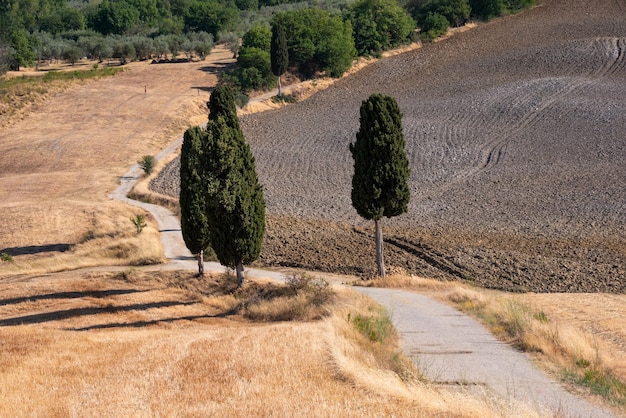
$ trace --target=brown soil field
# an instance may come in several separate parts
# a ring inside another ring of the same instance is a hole
[[[460,278],[483,286],[514,291],[557,292],[622,292],[626,291],[626,18],[626,1],[544,0],[531,10],[484,24],[422,48],[376,62],[306,100],[285,108],[242,117],[242,127],[255,155],[257,168],[267,199],[268,231],[260,263],[267,265],[297,267],[369,276],[375,272],[373,226],[358,217],[350,202],[352,162],[348,147],[358,129],[359,104],[373,92],[395,96],[401,108],[410,164],[412,197],[408,214],[384,220],[387,264],[425,277]],[[176,160],[152,186],[156,191],[177,195]]]

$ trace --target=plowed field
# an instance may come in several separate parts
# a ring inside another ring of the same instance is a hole
[[[595,291],[622,292],[626,290],[626,0],[546,0],[524,13],[490,22],[441,42],[377,62],[308,99],[289,107],[241,118],[243,129],[256,157],[257,170],[266,190],[268,231],[261,262],[269,265],[296,266],[369,276],[374,272],[373,226],[359,218],[350,202],[352,160],[347,145],[355,140],[361,101],[378,92],[394,96],[400,104],[411,169],[411,202],[408,214],[384,220],[387,264],[428,276],[468,279],[485,286],[517,291]],[[175,162],[152,187],[159,191],[177,195]]]

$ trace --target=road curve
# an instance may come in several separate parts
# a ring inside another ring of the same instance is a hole
[[[492,394],[508,401],[516,401],[529,404],[543,415],[573,418],[595,418],[614,417],[615,415],[567,392],[556,382],[547,377],[533,365],[528,356],[495,339],[485,328],[466,315],[450,307],[419,294],[399,290],[355,287],[385,307],[390,313],[402,340],[402,349],[434,383],[460,385],[471,389],[478,388],[486,395]],[[150,212],[158,224],[165,256],[170,260],[163,268],[197,270],[197,263],[183,242],[179,219],[167,208],[130,199],[127,195],[141,176],[141,168],[135,164],[120,180],[120,185],[109,197],[140,208]],[[255,269],[246,269],[247,276],[284,280],[283,273]],[[182,136],[155,157],[158,160],[174,152],[182,140]],[[224,271],[224,267],[217,263],[205,263],[205,271]]]

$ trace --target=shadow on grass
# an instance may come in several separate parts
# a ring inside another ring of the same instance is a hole
[[[173,318],[166,318],[148,321],[140,321],[129,323],[115,323],[95,325],[79,328],[67,328],[66,331],[84,331],[119,328],[138,328],[165,323],[173,323],[179,321],[192,321],[200,319],[219,318],[225,318],[239,314],[239,307],[237,307],[228,311],[213,315],[192,315]]]
[[[11,256],[29,255],[48,252],[63,252],[67,251],[71,248],[72,244],[59,243],[61,244],[53,244],[37,246],[33,246],[13,247],[7,248],[0,250],[0,253],[5,253]]]
[[[74,299],[87,297],[96,298],[105,298],[111,296],[130,294],[133,293],[145,292],[148,290],[124,289],[111,289],[113,290],[91,291],[84,291],[80,292],[76,291],[72,292],[62,292],[39,295],[26,296],[8,299],[0,300],[0,305],[4,305],[17,304],[25,302],[33,302],[42,300],[61,299]]]
[[[161,308],[175,306],[185,306],[194,304],[198,302],[163,301],[163,302],[146,303],[122,306],[89,307],[81,308],[77,308],[38,314],[28,315],[0,320],[0,327],[34,324],[63,320],[83,316],[125,312],[132,311],[143,311],[156,308]]]

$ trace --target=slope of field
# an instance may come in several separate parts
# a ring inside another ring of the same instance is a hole
[[[241,124],[256,156],[257,169],[266,191],[269,226],[261,261],[271,265],[286,265],[368,275],[374,271],[372,227],[357,216],[350,204],[352,161],[347,145],[356,138],[360,102],[376,91],[396,97],[401,107],[410,163],[412,198],[408,214],[385,221],[389,264],[427,276],[467,278],[486,286],[521,291],[598,291],[623,292],[626,288],[626,8],[625,1],[546,0],[524,13],[487,23],[443,41],[373,64],[303,102],[282,109],[244,117]]]
[[[177,135],[194,121],[206,118],[206,103],[210,90],[217,81],[217,73],[232,61],[232,54],[223,48],[216,48],[207,61],[185,63],[152,65],[148,62],[132,63],[120,74],[113,77],[76,84],[62,92],[48,98],[18,119],[14,118],[0,130],[0,251],[14,257],[15,263],[0,263],[0,273],[22,269],[52,270],[102,264],[139,263],[159,261],[162,256],[157,231],[153,230],[139,239],[129,218],[137,211],[108,199],[108,195],[119,183],[119,178],[143,155],[154,155],[169,144],[173,136]]]

